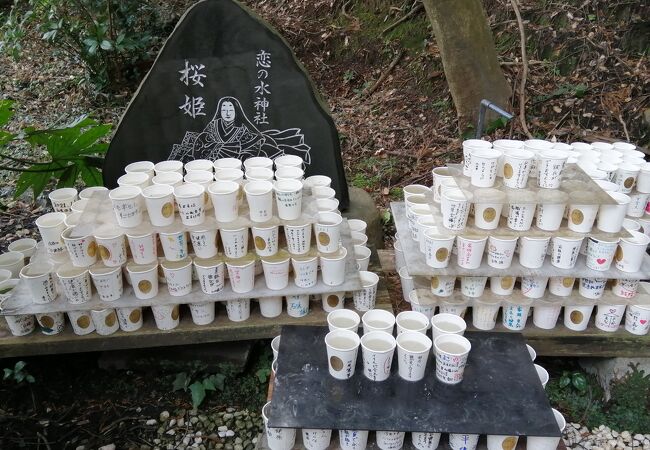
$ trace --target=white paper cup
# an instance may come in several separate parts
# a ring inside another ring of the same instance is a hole
[[[184,168],[187,173],[194,171],[202,171],[213,172],[214,167],[214,163],[212,161],[205,159],[194,159],[196,160],[189,161],[184,164]]]
[[[273,257],[266,257],[262,258],[262,263],[265,282],[268,289],[275,290],[281,290],[288,286],[289,271],[290,257],[282,255],[277,255]]]
[[[347,255],[347,251],[345,248],[341,248],[334,253],[324,254],[320,254],[320,264],[323,283],[329,286],[337,286],[343,284],[345,277],[345,262]]]
[[[228,300],[226,303],[226,308],[228,317],[230,321],[239,322],[247,320],[250,316],[250,299],[237,299],[233,300]]]
[[[302,294],[300,295],[290,295],[286,296],[287,310],[287,314],[291,317],[303,317],[309,314],[309,294]]]
[[[243,165],[241,160],[237,158],[220,158],[215,160],[213,164],[215,171],[222,169],[241,169]]]
[[[411,440],[413,447],[419,450],[436,450],[439,445],[441,433],[414,432],[411,432]]]
[[[382,450],[400,450],[403,446],[405,436],[405,432],[389,431],[376,431],[376,442],[378,447]]]
[[[427,266],[435,268],[442,268],[447,267],[451,256],[451,251],[456,237],[452,235],[441,235],[437,229],[429,229],[424,232],[425,252],[425,259]],[[476,255],[473,255],[475,260]]]
[[[203,201],[204,211],[210,211],[213,207],[213,205],[208,190],[209,186],[213,183],[214,179],[212,171],[202,170],[197,170],[193,171],[189,171],[183,178],[186,184],[198,184],[204,188],[203,197]]]
[[[193,304],[191,303],[188,305],[190,310],[193,323],[200,326],[207,325],[213,322],[215,318],[215,302],[209,303],[199,303]]]
[[[402,296],[404,301],[410,302],[410,292],[415,289],[415,285],[413,277],[409,274],[406,266],[403,266],[398,270],[398,274],[400,278],[400,284],[402,288]]]
[[[612,293],[617,296],[623,298],[633,298],[636,296],[639,284],[639,279],[615,279],[612,288]]]
[[[405,332],[415,332],[423,334],[426,334],[430,324],[428,317],[420,312],[412,311],[402,311],[397,316],[395,320],[398,336]]]
[[[373,309],[363,313],[362,319],[364,334],[374,331],[381,331],[392,335],[393,330],[395,323],[395,318],[392,313],[384,310],[377,309]]]
[[[96,330],[94,325],[90,311],[69,311],[67,314],[73,329],[73,332],[77,335],[86,335],[91,333]]]
[[[526,231],[530,229],[536,208],[535,200],[536,196],[534,192],[530,191],[517,191],[509,196],[509,203],[507,211],[507,221],[506,221],[508,228],[517,231]]]
[[[581,278],[579,282],[579,291],[580,295],[586,298],[592,299],[596,299],[601,298],[604,292],[606,286],[607,280],[606,278]]]
[[[177,261],[172,261],[166,260],[161,263],[161,266],[164,272],[167,284],[167,287],[170,295],[175,296],[182,296],[190,294],[192,290],[192,261],[189,257],[185,259]]]
[[[441,186],[444,184],[448,184],[455,185],[455,182],[453,178],[454,170],[445,166],[443,167],[437,167],[432,170],[433,185],[431,189],[433,193],[433,199],[435,203],[441,203]]]
[[[636,335],[647,335],[650,329],[650,305],[628,305],[625,318],[625,330]]]
[[[317,199],[331,199],[335,198],[336,194],[335,190],[329,187],[318,186],[313,188],[312,189],[312,196]]]
[[[88,269],[68,266],[64,266],[57,270],[57,274],[63,293],[70,304],[82,304],[88,302],[92,296],[92,285]]]
[[[590,237],[587,239],[586,258],[586,266],[590,269],[598,271],[606,271],[610,268],[618,246],[619,238]]]
[[[624,272],[636,272],[640,270],[643,260],[645,257],[647,247],[650,242],[650,237],[642,233],[630,231],[631,237],[625,237],[621,238],[615,253],[616,268]]]
[[[515,331],[520,331],[525,328],[530,308],[530,303],[526,304],[519,304],[507,302],[503,305],[502,318],[502,323],[505,328]]]
[[[311,239],[311,223],[299,225],[285,225],[283,226],[288,252],[294,255],[302,255],[310,251]]]
[[[35,327],[35,321],[34,315],[16,315],[14,316],[5,316],[6,321],[10,331],[13,336],[24,336],[30,334],[34,331]],[[1,286],[5,283],[3,281],[0,285]]]
[[[477,445],[479,437],[479,434],[455,434],[449,433],[449,445],[452,450],[476,450]]]
[[[497,295],[509,295],[513,293],[516,278],[512,276],[505,276],[503,277],[490,277],[490,288],[491,292]]]
[[[468,269],[476,269],[480,267],[487,240],[487,236],[480,237],[464,236],[458,235],[456,241],[458,254],[457,255],[457,264],[461,267]]]
[[[527,150],[519,149],[510,149],[504,151],[502,159],[503,159],[503,182],[506,187],[521,189],[526,187],[535,156],[535,153]]]
[[[547,371],[541,366],[537,364],[533,364],[543,388],[545,389],[547,383],[548,383],[549,379],[549,375]]]
[[[549,437],[527,436],[526,439],[526,450],[556,450],[560,441],[561,437]],[[560,432],[561,433],[564,431],[566,424],[564,417],[557,410],[553,409],[552,410]]]
[[[171,330],[177,327],[180,321],[180,312],[179,305],[160,305],[158,306],[151,306],[156,326],[160,330]]]
[[[620,186],[619,192],[623,193],[627,193],[631,192],[635,184],[640,171],[640,167],[636,165],[628,163],[624,163],[619,166],[612,181]]]
[[[521,279],[521,292],[525,297],[537,299],[543,297],[545,293],[549,278],[550,277],[523,276]]]
[[[142,196],[146,205],[148,215],[152,225],[157,226],[170,226],[174,221],[174,217],[175,205],[173,193],[174,188],[172,186],[163,184],[154,184],[143,189]]]
[[[433,294],[439,297],[450,297],[453,293],[456,280],[456,276],[433,276],[430,280],[430,289]],[[400,276],[401,279],[401,273]]]
[[[73,211],[71,208],[73,203],[77,200],[77,190],[73,188],[63,188],[57,189],[51,192],[48,196],[52,204],[53,208],[55,212],[69,213]]]
[[[462,142],[463,150],[463,175],[470,177],[472,174],[472,151],[476,149],[491,149],[493,145],[489,142],[478,139],[468,139]]]
[[[406,265],[405,260],[404,253],[402,249],[401,244],[398,240],[395,240],[393,244],[395,255],[395,265],[398,272]]]
[[[571,330],[578,331],[583,331],[587,328],[594,306],[593,304],[589,304],[585,305],[567,305],[564,309],[564,325]]]
[[[355,245],[354,248],[355,258],[357,270],[368,271],[369,262],[371,255],[371,251],[368,247],[360,245]]]
[[[178,173],[182,175],[183,173],[183,164],[181,161],[173,160],[167,160],[159,162],[154,165],[154,171],[156,175],[163,173],[170,172],[174,172]]]
[[[339,248],[341,224],[342,222],[342,217],[337,214],[330,212],[323,213],[319,213],[317,222],[314,226],[316,237],[318,251],[322,253],[333,253]]]
[[[330,199],[316,199],[315,203],[318,212],[331,212],[340,213],[339,209],[339,201],[335,197]]]
[[[424,315],[429,319],[434,315],[437,305],[436,300],[432,297],[431,293],[423,289],[415,289],[410,292],[409,297],[409,302],[413,311],[422,313]]]
[[[557,231],[561,224],[568,199],[568,194],[558,191],[548,190],[550,191],[540,191],[538,194],[538,204],[536,214],[536,225],[539,229],[547,231]]]
[[[578,191],[570,194],[568,221],[568,228],[572,231],[583,233],[590,232],[598,212],[599,206],[595,204],[582,203],[593,199],[593,193],[586,191]]]
[[[273,185],[270,181],[251,181],[244,186],[244,190],[249,208],[249,215],[252,222],[265,222],[269,220],[273,217],[273,205],[272,201]]]
[[[123,234],[110,234],[96,234],[95,239],[97,246],[97,251],[103,263],[109,267],[117,267],[125,264],[127,260],[127,256],[125,239]]]
[[[302,438],[303,444],[307,450],[324,450],[328,448],[330,444],[332,429],[302,429]]]
[[[158,263],[156,259],[156,262],[142,265],[133,263],[127,264],[126,269],[130,277],[135,296],[139,299],[147,299],[154,298],[158,293],[158,289],[159,285],[158,280]]]
[[[279,227],[275,224],[274,226],[262,227],[253,226],[251,229],[253,237],[255,250],[258,256],[273,256],[278,252],[279,232]]]
[[[88,267],[95,263],[97,259],[98,248],[94,237],[89,234],[83,236],[72,238],[71,235],[74,228],[67,228],[62,234],[62,238],[68,251],[72,264],[78,267]]]
[[[217,255],[218,251],[217,244],[217,230],[208,228],[201,230],[189,230],[190,238],[194,252],[198,258],[211,258]]]
[[[518,436],[500,435],[487,435],[487,450],[514,450],[517,444],[519,438]]]
[[[136,186],[121,186],[110,191],[109,196],[112,202],[113,208],[118,225],[125,228],[132,228],[141,224],[143,220],[144,203],[142,196],[142,190]]]
[[[245,257],[248,252],[248,228],[244,227],[233,229],[226,229],[224,228],[220,230],[222,244],[224,249],[224,253],[226,257],[235,259]]]
[[[628,231],[635,231],[642,232],[642,228],[640,223],[638,221],[627,218],[623,220],[622,228]]]
[[[303,288],[307,288],[315,286],[317,282],[318,268],[318,257],[314,256],[303,256],[291,257],[291,262],[294,275],[294,282],[296,286]]]
[[[425,371],[429,352],[432,347],[432,342],[423,332],[411,331],[405,331],[398,334],[396,341],[398,357],[398,372],[400,377],[408,381],[418,381],[424,378]]]
[[[481,297],[483,294],[487,280],[487,277],[477,276],[461,276],[461,291],[463,295],[474,298]]]
[[[215,169],[215,176],[214,174],[215,181],[232,181],[237,183],[238,185],[243,186],[244,182],[244,173],[241,169],[235,168],[224,168],[222,169]]]
[[[73,203],[71,207],[72,212],[77,212],[82,213],[86,207],[88,203],[88,200],[84,199],[80,200],[78,200]]]
[[[300,181],[304,179],[304,172],[301,167],[283,166],[277,168],[275,172],[275,176],[277,180],[284,180],[289,179],[296,180]]]
[[[4,269],[0,269],[0,283],[4,283],[4,282],[9,280],[12,279],[16,280],[13,276],[11,271]],[[0,297],[0,301],[4,300],[2,299],[4,298]],[[6,295],[6,293],[4,294],[0,294],[1,295]]]
[[[65,213],[61,212],[54,212],[45,214],[37,218],[35,222],[39,230],[42,239],[45,245],[47,253],[54,255],[63,253],[65,250],[65,246],[62,240],[61,235],[66,227],[64,221],[66,217]]]
[[[523,267],[532,268],[541,268],[545,259],[550,238],[546,236],[542,238],[538,237],[522,236],[519,240],[519,262]]]
[[[390,334],[380,331],[371,331],[364,334],[360,341],[362,349],[364,375],[369,379],[373,381],[384,381],[389,377],[396,344],[395,338]]]
[[[603,331],[610,332],[617,331],[625,314],[626,304],[619,305],[599,304],[597,307],[597,311],[595,317],[595,327]]]
[[[368,238],[366,234],[364,233],[356,232],[352,232],[350,233],[351,237],[351,241],[354,246],[364,246],[367,244]]]
[[[53,264],[46,262],[37,262],[26,265],[19,271],[19,277],[27,286],[32,295],[32,299],[33,303],[40,304],[50,303],[57,297],[57,293],[52,272],[54,268]]]
[[[278,215],[283,220],[294,220],[300,217],[302,209],[302,194],[303,186],[302,182],[297,179],[279,179],[275,184],[274,188]]]
[[[239,293],[246,293],[251,291],[254,287],[255,271],[255,260],[250,258],[243,258],[239,260],[227,261],[226,264],[231,287],[234,292]]]
[[[504,193],[496,189],[483,189],[481,190],[477,190],[474,195],[474,220],[476,227],[486,230],[492,230],[497,228],[501,215],[504,201],[506,197]]]
[[[650,162],[642,165],[638,174],[636,184],[636,191],[643,193],[650,193]]]
[[[260,167],[265,168],[272,170],[273,168],[273,160],[269,158],[265,157],[261,157],[257,156],[258,157],[250,157],[243,161],[244,170],[248,170],[252,168],[256,168]]]
[[[627,208],[631,201],[630,197],[620,192],[607,192],[616,202],[616,205],[601,205],[598,212],[597,228],[602,231],[612,233],[618,233],[620,230],[627,211]]]
[[[125,173],[143,173],[147,174],[149,178],[153,177],[155,173],[154,169],[155,167],[154,163],[150,161],[137,161],[127,165],[125,168]]]
[[[282,313],[283,307],[282,301],[283,301],[282,296],[276,296],[274,297],[265,297],[259,299],[260,312],[263,317],[267,318],[271,318],[278,317]],[[274,356],[276,358],[278,357]]]
[[[487,244],[487,262],[489,266],[502,269],[506,269],[510,267],[514,254],[518,238],[516,237],[494,236],[489,236]]]
[[[552,246],[550,262],[554,266],[563,269],[570,269],[575,266],[584,237],[572,237],[554,236],[552,239]]]
[[[556,326],[562,307],[561,303],[550,301],[540,300],[535,302],[533,309],[533,324],[537,327],[543,329],[552,329]]]
[[[342,450],[366,450],[369,431],[365,430],[339,430],[339,444]]]
[[[326,312],[331,312],[337,310],[343,309],[345,300],[345,292],[336,292],[332,293],[325,293],[321,294],[322,309]]]
[[[151,184],[151,179],[147,173],[143,172],[130,172],[132,173],[127,173],[118,178],[117,182],[119,186],[135,186],[141,189],[145,188]]]
[[[544,150],[538,153],[538,185],[540,188],[555,189],[559,188],[562,177],[562,172],[568,157],[568,153],[558,150]]]
[[[22,253],[25,259],[30,258],[34,253],[36,248],[37,242],[35,239],[29,238],[21,238],[10,243],[7,248],[9,252],[13,251]]]
[[[10,278],[18,278],[21,271],[25,265],[25,260],[24,256],[21,252],[15,251],[11,251],[4,253],[0,254],[0,269],[10,271]]]
[[[359,311],[368,311],[375,308],[377,288],[379,280],[379,276],[373,272],[363,271],[359,271],[359,275],[362,285],[362,289],[353,292],[354,308]],[[323,263],[321,258],[321,268]]]
[[[136,264],[150,264],[157,261],[158,257],[157,250],[157,237],[156,233],[150,232],[145,233],[137,233],[131,234],[127,233],[127,239],[132,256]]]
[[[89,271],[91,278],[99,296],[102,301],[113,301],[119,299],[123,293],[123,276],[121,266],[115,267],[108,267],[99,265],[90,268]]]
[[[236,181],[216,181],[209,185],[207,189],[213,206],[215,217],[218,222],[230,222],[235,220],[238,216],[239,207],[238,198],[240,186]]]
[[[204,194],[205,188],[199,184],[193,183],[188,183],[174,187],[174,196],[179,212],[180,217],[183,224],[188,226],[201,225],[205,220],[205,203]]]
[[[119,326],[122,331],[128,332],[137,331],[142,327],[143,323],[142,308],[138,307],[126,307],[124,308],[116,308],[116,312]]]
[[[561,276],[555,277],[550,277],[549,282],[549,292],[554,295],[564,297],[571,295],[575,282],[575,278],[571,277]]]
[[[454,334],[439,335],[433,342],[436,361],[436,378],[443,383],[448,384],[457,384],[461,382],[463,378],[464,372],[471,346],[470,342],[462,336]]]
[[[283,155],[277,157],[273,159],[274,165],[275,163],[276,168],[285,167],[293,167],[302,168],[304,164],[304,160],[300,156],[292,155]]]
[[[188,255],[188,242],[186,232],[179,228],[172,231],[163,231],[159,232],[159,237],[165,258],[170,261],[179,261],[185,259]]]
[[[325,343],[327,348],[328,364],[329,372],[332,377],[342,380],[349,379],[354,375],[360,339],[356,333],[345,329],[335,329],[327,334],[325,338]],[[329,316],[328,323],[330,323]]]
[[[110,335],[116,332],[119,328],[119,324],[115,310],[112,308],[105,308],[107,309],[93,310],[90,312],[96,333],[100,335]]]
[[[453,334],[462,336],[466,329],[466,324],[463,318],[456,315],[444,313],[434,315],[431,319],[432,339],[435,341],[438,336],[449,334]]]
[[[63,312],[48,312],[50,313],[36,314],[36,319],[41,328],[41,332],[46,335],[55,335],[60,333],[64,330],[65,326],[65,317]]]
[[[329,331],[333,331],[338,329],[351,331],[356,334],[361,320],[357,313],[351,310],[345,309],[339,309],[329,312],[327,320]]]
[[[458,231],[463,230],[466,226],[471,204],[471,199],[460,189],[450,189],[441,194],[441,208],[443,219],[443,226],[448,229]]]
[[[312,188],[316,186],[320,186],[331,187],[331,178],[327,176],[321,175],[315,175],[305,178],[305,187]]]
[[[500,307],[500,301],[491,301],[476,299],[472,307],[472,323],[474,327],[480,330],[492,330],[496,325],[496,320]]]
[[[367,223],[365,221],[358,219],[348,219],[348,225],[352,233],[353,232],[358,232],[366,234],[367,227]]]
[[[635,192],[628,195],[631,200],[628,205],[626,215],[630,217],[642,217],[645,213],[648,202],[648,198],[650,197],[650,193],[645,193]]]
[[[478,187],[490,187],[494,185],[496,178],[499,159],[502,155],[502,152],[498,150],[489,148],[475,148],[470,151],[470,161],[471,159],[470,172],[471,184]]]

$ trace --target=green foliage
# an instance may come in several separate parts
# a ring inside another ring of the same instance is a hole
[[[589,427],[596,427],[605,422],[602,411],[604,393],[594,376],[586,374],[580,371],[569,372],[565,370],[560,378],[551,379],[546,386],[546,391],[551,403],[561,411],[562,411],[568,421],[583,423]]]
[[[17,385],[23,385],[26,383],[32,384],[35,383],[35,378],[25,369],[26,363],[25,361],[17,361],[13,368],[4,368],[3,381],[13,381]]]
[[[374,157],[365,158],[355,165],[353,170],[358,172],[353,176],[352,183],[355,187],[366,189],[375,189],[381,185],[389,185],[392,178],[399,175],[400,164],[400,160],[394,157],[380,158]]]
[[[108,144],[100,141],[110,133],[111,125],[99,123],[85,116],[81,116],[69,124],[62,127],[39,130],[32,127],[27,127],[17,134],[0,129],[0,169],[22,172],[16,184],[15,198],[31,188],[35,199],[54,178],[58,187],[67,187],[75,185],[80,178],[86,186],[102,185],[102,177],[100,169],[102,160],[97,156],[104,154],[108,148]],[[44,148],[47,156],[44,160],[38,160],[19,158],[10,155],[6,145],[12,143],[28,143],[36,152]],[[13,103],[8,100],[0,100],[0,127],[4,127],[13,116]]]
[[[21,57],[22,43],[29,26],[34,26],[41,34],[41,38],[57,49],[69,53],[84,64],[89,81],[99,89],[115,89],[130,79],[139,78],[137,68],[139,64],[152,58],[151,50],[159,35],[163,35],[161,19],[153,2],[133,0],[16,0],[7,19],[0,30],[2,38],[2,50],[17,60]]]
[[[563,97],[571,97],[580,98],[584,97],[588,90],[587,86],[583,84],[579,84],[575,85],[571,84],[562,84],[550,94],[541,95],[534,97],[534,103],[539,103],[544,102],[550,100],[554,98]]]
[[[343,77],[343,83],[348,84],[356,79],[357,75],[357,73],[353,70],[349,69],[344,72]]]
[[[606,415],[611,427],[620,430],[628,430],[633,433],[647,433],[650,428],[650,374],[646,374],[636,366],[631,365],[632,371],[620,381],[614,383],[611,390],[611,400],[606,406]]]
[[[219,373],[206,376],[198,379],[193,377],[193,374],[188,375],[187,373],[181,372],[176,375],[173,384],[173,391],[182,390],[186,392],[190,390],[193,406],[196,410],[200,406],[206,397],[208,391],[223,391],[225,387],[225,383],[226,375]]]
[[[504,129],[507,125],[509,121],[504,117],[498,117],[498,118],[491,122],[487,124],[487,125],[484,131],[484,134],[488,135],[499,129]]]

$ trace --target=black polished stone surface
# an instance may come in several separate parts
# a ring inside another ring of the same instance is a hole
[[[268,426],[277,427],[351,429],[509,435],[560,436],[559,431],[548,401],[526,349],[523,335],[515,333],[466,332],[465,336],[471,341],[472,345],[463,381],[457,385],[445,385],[437,380],[435,374],[435,361],[430,354],[424,379],[417,382],[404,381],[397,373],[397,356],[394,356],[390,379],[383,382],[372,382],[363,375],[361,348],[359,352],[355,374],[350,380],[337,380],[329,375],[324,338],[328,331],[327,327],[283,326],[278,365]]]

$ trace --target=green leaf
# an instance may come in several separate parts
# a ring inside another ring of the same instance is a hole
[[[0,100],[0,126],[4,126],[10,121],[14,114],[13,108],[13,101],[9,100]]]
[[[571,384],[571,379],[568,375],[564,375],[560,378],[559,383],[559,387],[561,388],[565,388]]]
[[[210,378],[205,378],[202,382],[205,391],[216,391],[216,388]]]
[[[21,383],[24,379],[25,378],[25,374],[22,372],[15,372],[14,374],[14,378],[17,383]]]
[[[100,45],[101,49],[105,50],[107,51],[112,49],[113,47],[110,41],[106,40],[103,40]]]
[[[183,390],[187,391],[187,386],[189,382],[186,372],[182,372],[177,374],[175,379],[173,383],[173,391]]]
[[[270,372],[270,370],[266,368],[263,368],[256,371],[256,375],[260,383],[265,383],[267,380],[269,376]]]
[[[21,361],[16,362],[14,369],[16,372],[20,371],[25,367],[26,363],[26,362],[21,360]]]
[[[59,176],[59,179],[57,183],[57,188],[70,187],[74,186],[78,176],[79,170],[76,164],[72,164],[67,166]]]
[[[0,147],[2,147],[15,138],[15,137],[16,136],[11,133],[4,131],[0,130]]]
[[[35,383],[35,378],[31,375],[27,375],[26,378],[25,378],[27,382],[31,384],[31,383]]]
[[[29,168],[31,170],[37,170],[40,172],[22,172],[16,183],[14,198],[17,198],[28,189],[31,188],[33,192],[34,198],[38,197],[53,177],[57,176],[57,174],[65,168],[61,163],[51,162],[53,163],[38,165],[34,165]]]
[[[210,379],[214,385],[219,391],[223,391],[225,387],[225,383],[226,375],[219,373],[211,376]]]
[[[75,138],[72,143],[77,149],[81,150],[85,149],[95,143],[99,139],[105,136],[110,133],[111,129],[111,124],[100,125],[92,126],[88,129]]]
[[[587,380],[584,374],[580,373],[574,373],[571,381],[573,385],[577,390],[582,392],[586,391],[587,387]]]
[[[83,160],[79,160],[75,163],[79,169],[80,174],[85,186],[89,187],[92,186],[103,186],[103,177],[101,171],[95,167],[90,165],[84,158]]]
[[[382,221],[385,225],[386,224],[390,223],[392,216],[391,217],[391,212],[387,209],[382,212]]]
[[[9,378],[13,375],[13,370],[8,368],[4,368],[4,373],[3,380],[7,380]]]
[[[205,398],[206,394],[204,387],[202,383],[198,381],[196,381],[189,386],[191,393],[193,408],[196,409],[199,407]]]

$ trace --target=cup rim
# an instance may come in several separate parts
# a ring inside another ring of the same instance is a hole
[[[127,200],[131,200],[135,199],[142,194],[142,190],[140,187],[129,185],[119,186],[109,191],[109,198],[112,200],[122,201]]]
[[[369,313],[372,314],[384,316],[383,318],[385,318],[390,322],[392,321],[391,327],[395,325],[395,316],[391,313],[385,310],[375,308],[367,311],[361,316],[361,320],[364,325],[368,325],[365,318]]]
[[[433,342],[434,348],[436,349],[436,353],[440,352],[446,354],[456,356],[462,356],[469,353],[471,350],[471,343],[468,339],[463,336],[456,334],[440,334]],[[452,352],[440,350],[438,342],[442,343],[445,341],[451,341],[461,345],[467,349],[460,353]]]
[[[287,193],[292,192],[298,191],[302,191],[303,187],[302,181],[295,179],[291,179],[285,178],[276,181],[273,185],[273,189],[277,192]]]
[[[211,183],[214,181],[214,177],[213,173],[203,170],[189,170],[183,178],[184,183],[194,183],[202,185],[202,184]],[[193,181],[192,178],[199,178]]]
[[[154,170],[155,165],[153,162],[145,160],[140,160],[142,161],[135,161],[126,165],[125,168],[125,173],[144,172]],[[140,165],[144,165],[143,169],[134,169],[134,167],[138,167]]]
[[[434,318],[444,319],[448,321],[455,322],[455,324],[459,325],[461,329],[457,331],[460,333],[464,332],[467,328],[467,324],[463,318],[457,315],[448,313],[440,313],[432,316],[430,321],[431,327],[436,329],[444,334],[457,334],[455,333],[451,333],[447,331],[443,330],[436,326],[434,320],[437,320]]]
[[[395,338],[396,344],[397,347],[406,352],[414,354],[427,354],[431,349],[433,345],[433,341],[424,333],[417,331],[407,329],[404,331]],[[426,350],[418,352],[412,350],[408,350],[404,348],[401,342],[408,338],[414,339],[427,346]]]
[[[489,141],[481,139],[467,139],[462,142],[463,149],[466,145],[468,148],[492,148],[493,144]]]
[[[17,250],[12,250],[12,248],[11,247],[17,243],[27,243],[32,244],[31,248],[35,248],[38,242],[35,239],[31,238],[21,238],[11,242],[7,247],[9,251],[19,251]]]
[[[216,267],[225,263],[223,259],[217,256],[213,256],[209,258],[205,258],[197,257],[193,259],[193,264],[197,267],[205,269],[210,269]]]
[[[102,265],[98,265],[96,266],[92,266],[88,268],[89,274],[90,272],[91,277],[100,276],[110,275],[117,272],[122,270],[122,266],[110,267]]]
[[[249,167],[268,167],[270,162],[271,168],[273,165],[273,161],[271,158],[259,156],[250,157],[243,161],[243,165],[247,170]]]
[[[335,350],[342,352],[347,352],[355,350],[360,344],[361,339],[359,338],[358,334],[346,329],[338,328],[327,333],[325,337],[325,341],[326,345]],[[352,346],[344,348],[335,346],[330,343],[328,338],[331,336],[333,337],[339,335],[343,335],[340,337],[347,337],[353,340],[356,343]]]
[[[154,164],[154,169],[156,173],[163,172],[176,172],[183,169],[183,165],[182,161],[176,160],[165,160]]]
[[[184,169],[189,172],[190,171],[207,171],[206,169],[200,168],[194,169],[191,167],[195,166],[199,166],[210,167],[210,170],[212,170],[214,166],[212,161],[207,159],[195,159],[184,163]]]
[[[44,228],[46,229],[51,228],[55,228],[61,225],[67,216],[64,212],[51,212],[42,215],[37,218],[35,222],[38,228]],[[48,225],[44,225],[42,222],[49,219],[56,219],[54,218],[61,219],[56,224]]]
[[[382,331],[371,331],[367,333],[364,333],[360,340],[360,344],[364,350],[370,351],[374,353],[380,354],[384,354],[392,352],[396,347],[396,341],[392,334]],[[387,350],[377,350],[367,347],[366,341],[373,338],[379,339],[385,342],[388,341],[392,346]]]
[[[257,180],[249,181],[244,187],[244,191],[247,196],[260,196],[267,195],[272,192],[273,188],[273,184],[269,181]],[[261,189],[261,192],[248,192],[255,187]]]
[[[181,185],[174,187],[174,197],[180,199],[189,199],[201,196],[205,193],[205,187],[197,183],[186,183]]]
[[[154,185],[170,185],[178,183],[183,181],[183,177],[180,173],[176,172],[162,172],[155,175],[151,180]],[[172,178],[166,181],[165,178]]]
[[[347,256],[347,249],[344,247],[339,247],[335,252],[331,253],[321,253],[320,252],[319,257],[327,261],[339,261],[345,259]],[[362,272],[361,270],[360,273]]]
[[[412,311],[403,311],[399,313],[395,318],[396,325],[398,325],[400,317],[404,318],[406,316],[412,316],[414,318],[422,320],[423,325],[420,329],[416,330],[409,329],[400,324],[400,326],[408,331],[419,332],[419,330],[428,330],[429,326],[430,326],[430,322],[426,315],[420,312],[410,310]]]
[[[216,180],[209,185],[207,190],[209,194],[220,195],[227,195],[235,193],[239,190],[240,186],[237,182],[229,180]],[[222,188],[226,191],[217,191],[218,188]]]
[[[152,263],[142,264],[138,264],[132,261],[126,264],[126,269],[129,274],[145,274],[158,269],[159,264],[157,261]]]
[[[242,164],[241,159],[228,157],[229,158],[220,158],[214,161],[213,166],[215,170],[230,169],[237,169],[241,170]],[[227,165],[224,167],[223,165]]]
[[[352,310],[343,308],[341,309],[337,309],[332,311],[328,313],[327,318],[328,325],[332,325],[330,321],[330,316],[334,317],[337,316],[344,316],[352,319],[356,322],[353,328],[357,329],[360,323],[361,323],[361,319],[358,313]],[[338,329],[344,329],[342,328],[335,328]]]
[[[492,148],[471,148],[470,151],[472,158],[497,159],[502,156],[503,152],[499,150],[495,149],[491,147]]]
[[[159,263],[161,267],[162,267],[164,271],[169,271],[174,272],[187,269],[189,266],[190,268],[193,262],[191,257],[187,257],[177,261],[170,261],[166,259]],[[171,264],[178,264],[178,267],[167,267],[165,266]]]
[[[150,179],[146,172],[139,171],[137,172],[129,172],[124,174],[120,176],[117,180],[118,185],[122,186],[137,185],[147,182]],[[128,178],[134,178],[131,182]],[[126,183],[128,184],[121,184]]]
[[[77,196],[78,192],[75,188],[69,187],[62,188],[56,189],[48,194],[48,198],[52,201],[59,201],[68,200],[70,196],[74,197]]]
[[[367,246],[363,245],[355,245],[354,247],[355,259],[365,259],[370,257],[372,253],[372,252]],[[363,254],[359,257],[357,257],[357,251],[359,250],[363,252]]]
[[[371,287],[375,285],[379,282],[379,277],[376,273],[368,271],[359,271],[359,277],[361,281],[362,287],[362,288],[366,288]],[[369,284],[364,283],[364,277],[368,278],[371,280]]]
[[[646,246],[650,244],[650,237],[645,234],[641,232],[632,230],[627,230],[632,236],[633,239],[637,240],[641,239],[643,242],[635,242],[631,241],[629,237],[622,237],[619,242],[624,242],[627,244],[635,246]]]
[[[282,162],[285,161],[293,161],[294,163],[298,163],[302,164],[304,163],[304,159],[299,156],[295,155],[287,154],[285,155],[280,155],[273,159],[274,164],[276,164],[276,167],[279,161],[280,165],[281,166],[288,166],[289,164]]]
[[[8,266],[16,263],[22,261],[24,261],[25,257],[23,253],[16,251],[10,251],[6,252],[0,253],[0,265],[4,266]],[[5,262],[1,259],[11,258],[12,256],[13,260],[10,259],[9,262]]]
[[[77,278],[83,276],[87,273],[89,273],[89,269],[87,267],[65,266],[58,268],[55,272],[58,278],[63,279],[70,279]],[[72,271],[76,273],[73,275],[63,275],[62,273],[67,271]]]

